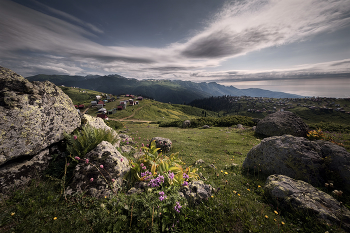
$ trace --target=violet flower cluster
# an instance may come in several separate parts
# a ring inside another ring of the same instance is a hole
[[[159,193],[160,197],[158,198],[162,201],[167,198],[166,194],[165,196],[163,191],[162,191],[160,192]]]
[[[164,184],[164,176],[160,175],[156,178],[155,179],[151,179],[150,183],[149,181],[149,186],[154,187],[159,187],[163,182]]]
[[[144,178],[145,182],[146,181],[150,180],[153,176],[151,172],[149,171],[144,171],[146,172],[141,172],[141,178],[145,177]]]
[[[185,173],[183,173],[183,178],[185,179],[189,179],[189,176]]]
[[[179,202],[176,202],[176,206],[174,208],[176,212],[180,213],[180,210],[182,207]]]
[[[169,179],[173,180],[174,178],[174,173],[169,171],[168,175]]]

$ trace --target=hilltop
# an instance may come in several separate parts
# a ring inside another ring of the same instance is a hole
[[[255,88],[243,89],[239,89],[232,86],[226,86],[211,82],[207,83],[205,82],[197,83],[189,81],[169,80],[138,80],[117,75],[99,76],[79,76],[57,75],[47,75],[41,74],[26,78],[30,81],[49,81],[59,86],[63,85],[66,86],[84,88],[117,95],[132,93],[138,95],[142,95],[161,102],[167,103],[169,102],[179,104],[188,103],[194,100],[214,96],[220,96],[224,95],[239,96],[265,97],[278,98],[298,98],[302,96],[280,92],[276,92]]]

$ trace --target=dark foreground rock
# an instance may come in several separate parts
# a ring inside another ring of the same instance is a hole
[[[169,152],[172,147],[172,143],[170,139],[165,138],[161,137],[154,137],[150,140],[152,141],[150,142],[155,141],[156,145],[156,147],[161,149],[162,152]]]
[[[263,139],[260,144],[253,147],[248,153],[242,167],[245,170],[256,171],[261,170],[261,172],[267,175],[278,174],[285,175],[295,179],[299,179],[309,183],[315,186],[323,186],[326,181],[332,177],[328,177],[331,175],[337,179],[336,183],[341,184],[341,189],[350,191],[350,153],[343,148],[330,142],[324,141],[311,141],[302,137],[296,137],[289,135],[282,135]]]
[[[299,212],[302,211],[301,214],[310,212],[317,216],[321,223],[335,224],[340,225],[340,221],[344,229],[348,231],[350,230],[350,211],[334,198],[326,193],[319,190],[304,181],[292,179],[292,178],[282,175],[272,175],[267,178],[266,183],[264,188],[267,194],[283,208],[287,211]]]
[[[258,122],[256,128],[255,133],[267,136],[281,136],[285,134],[301,137],[306,137],[309,130],[308,126],[306,125],[300,117],[293,113],[288,111],[278,112],[268,115],[263,119]]]
[[[117,192],[119,188],[123,183],[123,177],[128,173],[130,169],[128,160],[111,144],[109,142],[103,141],[93,150],[88,153],[84,158],[80,160],[74,171],[74,176],[71,185],[67,188],[66,193],[69,194],[84,192],[88,195],[98,198],[102,198]],[[85,162],[87,158],[89,162]],[[103,167],[99,166],[103,165]]]
[[[211,194],[214,190],[212,186],[208,184],[203,184],[205,183],[201,180],[196,180],[198,181],[193,181],[188,184],[188,186],[185,186],[180,189],[180,195],[186,198],[187,200],[196,204],[198,204],[206,200],[211,197]]]
[[[30,158],[49,146],[63,139],[63,132],[70,133],[80,126],[81,122],[80,117],[73,104],[71,99],[59,88],[50,82],[34,82],[32,83],[8,69],[0,67],[0,161],[0,165],[17,158],[24,157]]]

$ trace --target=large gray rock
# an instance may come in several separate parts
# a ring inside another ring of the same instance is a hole
[[[309,130],[308,126],[304,123],[302,119],[293,113],[288,111],[278,112],[268,115],[263,119],[258,122],[256,128],[255,133],[267,136],[281,136],[285,134],[301,137],[306,137]]]
[[[320,141],[311,141],[302,137],[296,137],[289,135],[282,135],[263,139],[260,144],[253,147],[248,153],[242,167],[244,170],[257,171],[259,170],[266,175],[279,174],[285,175],[293,178],[302,180],[316,186],[323,186],[326,181],[332,177],[323,177],[328,173],[337,178],[339,184],[342,184],[341,189],[350,191],[350,153],[343,148],[330,142]]]
[[[165,138],[161,137],[154,137],[150,140],[152,141],[150,142],[155,141],[156,145],[156,147],[161,149],[162,152],[169,152],[172,147],[172,143],[170,139]]]
[[[27,185],[33,178],[40,177],[43,171],[48,168],[49,163],[52,157],[49,154],[49,149],[45,149],[35,156],[29,160],[18,163],[13,163],[6,166],[0,168],[0,193],[5,194],[5,195],[15,189],[23,187]]]
[[[316,214],[316,215],[322,223],[328,222],[328,223],[332,224],[336,223],[338,226],[341,221],[344,229],[348,231],[350,230],[350,211],[345,206],[341,206],[341,203],[328,194],[317,189],[311,185],[301,180],[295,180],[287,176],[281,175],[272,175],[267,178],[264,189],[267,194],[274,200],[278,200],[277,204],[281,204],[287,211],[303,211]]]
[[[123,156],[120,153],[113,145],[103,140],[95,149],[86,154],[85,159],[81,159],[75,169],[73,180],[69,187],[67,188],[66,193],[70,195],[77,192],[86,192],[86,194],[97,198],[102,198],[116,193],[123,183],[123,177],[128,173],[130,169],[128,160]],[[89,163],[86,163],[86,159],[88,159]],[[103,164],[103,168],[99,167]]]
[[[204,182],[200,180],[196,180],[198,181],[193,181],[188,184],[188,186],[183,186],[180,190],[180,194],[184,196],[187,200],[192,202],[196,204],[198,204],[206,200],[211,197],[211,192],[212,194],[213,190],[212,186],[208,184],[204,184]]]
[[[81,125],[80,117],[73,104],[71,99],[59,88],[50,82],[34,82],[32,83],[8,69],[0,67],[0,161],[0,165],[19,157],[31,157],[50,145],[64,139],[64,132],[70,133]]]

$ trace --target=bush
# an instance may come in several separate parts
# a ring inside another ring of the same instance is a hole
[[[115,130],[122,129],[124,127],[123,123],[119,121],[109,120],[104,122],[107,124],[105,125],[107,125],[113,129]]]
[[[78,157],[83,158],[87,153],[93,149],[100,143],[103,141],[107,141],[113,144],[117,142],[117,138],[114,136],[112,131],[101,129],[97,129],[87,125],[80,129],[76,129],[73,133],[69,135],[65,133],[64,135],[67,142],[67,150],[71,155],[73,157]]]
[[[350,133],[350,125],[346,125],[330,122],[323,122],[319,123],[311,124],[308,126],[312,129],[316,129],[321,128],[325,131],[333,132]]]

